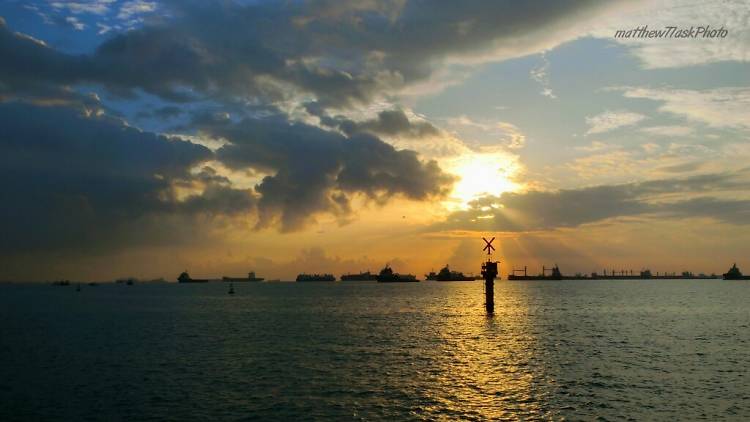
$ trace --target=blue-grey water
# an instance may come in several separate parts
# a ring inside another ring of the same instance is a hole
[[[80,293],[70,286],[0,284],[0,420],[456,420],[518,419],[619,420],[750,420],[750,282],[713,280],[624,281],[496,282],[496,315],[487,318],[483,310],[483,282],[384,284],[364,282],[316,283],[235,283],[236,295],[228,296],[226,284],[152,284],[83,286]]]

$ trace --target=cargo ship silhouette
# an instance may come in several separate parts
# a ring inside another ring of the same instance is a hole
[[[728,272],[723,274],[723,279],[726,280],[750,280],[750,276],[744,275],[742,274],[736,264],[735,262],[732,267],[728,270]]]
[[[264,278],[260,277],[256,277],[256,272],[252,271],[248,273],[248,277],[246,278],[240,278],[228,277],[226,276],[222,277],[222,281],[229,282],[259,282],[264,280]]]
[[[603,280],[614,279],[618,280],[637,279],[716,279],[720,277],[712,273],[711,275],[701,274],[696,275],[689,271],[685,271],[680,274],[674,273],[657,273],[654,275],[648,268],[637,273],[631,270],[610,270],[609,273],[605,270],[601,273],[593,272],[590,274],[585,274],[577,273],[571,276],[563,275],[557,265],[550,268],[542,266],[542,273],[537,275],[527,275],[527,266],[522,269],[513,269],[506,279],[511,280]]]
[[[377,275],[373,274],[368,271],[362,272],[355,274],[350,273],[346,274],[340,276],[341,281],[373,281],[377,280]]]
[[[449,270],[449,265],[446,264],[438,273],[432,272],[425,275],[425,280],[444,281],[473,281],[477,279],[477,277],[473,275],[466,276],[461,272]]]
[[[310,274],[302,273],[297,276],[296,279],[297,282],[332,282],[336,280],[335,276],[331,274]]]
[[[404,282],[418,282],[421,280],[417,280],[415,275],[409,274],[404,274],[394,273],[387,263],[386,266],[382,269],[377,277],[377,281],[381,283]]]
[[[191,278],[187,271],[185,271],[181,273],[177,279],[178,283],[206,283],[210,281],[207,279],[195,279]]]

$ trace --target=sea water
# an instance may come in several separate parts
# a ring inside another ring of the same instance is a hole
[[[309,283],[235,283],[236,295],[228,295],[226,283],[108,285],[75,287],[17,284],[0,285],[0,420],[448,420],[527,419],[748,420],[750,414],[750,281],[695,280],[582,280],[578,281],[496,281],[494,316],[487,316],[483,309],[483,282],[431,282],[396,284],[365,282]]]

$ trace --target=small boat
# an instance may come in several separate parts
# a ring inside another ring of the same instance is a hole
[[[230,295],[234,295],[235,293],[234,287],[232,282],[231,284],[230,282],[230,285],[228,293]]]
[[[81,291],[81,287],[79,282],[76,287],[76,292],[80,292]]]
[[[386,265],[380,272],[376,280],[381,283],[402,282],[418,282],[421,280],[417,280],[415,275],[409,274],[404,274],[394,273],[387,263]]]

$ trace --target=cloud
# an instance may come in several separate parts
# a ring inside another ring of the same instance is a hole
[[[750,29],[747,24],[750,17],[750,11],[746,0],[730,0],[718,2],[697,2],[690,0],[659,0],[646,2],[635,2],[615,14],[603,15],[594,25],[591,35],[624,45],[649,69],[683,67],[730,61],[743,62],[750,60]],[[645,25],[651,30],[663,30],[670,25],[681,29],[709,25],[716,29],[723,27],[729,31],[725,38],[701,38],[678,39],[672,38],[661,39],[647,38],[633,39],[613,38],[616,30],[631,30]]]
[[[73,16],[70,16],[65,18],[65,22],[75,29],[81,31],[85,29],[86,25],[78,20],[79,19]]]
[[[168,2],[164,18],[113,37],[88,56],[73,56],[37,49],[16,41],[4,61],[13,69],[25,68],[33,81],[60,84],[97,83],[120,95],[134,95],[137,89],[167,98],[187,100],[196,96],[229,99],[258,99],[277,102],[313,97],[326,107],[343,107],[362,104],[430,79],[433,74],[453,62],[462,62],[462,66],[524,55],[571,39],[570,22],[590,18],[610,6],[594,2],[560,1],[540,9],[522,2],[463,2],[460,7],[448,2],[425,8],[418,2],[367,3],[334,5],[318,2],[273,2],[267,3],[201,2]],[[124,4],[120,10],[121,18],[130,18],[134,13],[153,9],[153,2],[131,1]],[[50,67],[61,72],[44,71]],[[14,75],[20,79],[23,72]]]
[[[50,2],[50,6],[55,9],[60,10],[66,10],[74,14],[91,13],[89,14],[104,15],[110,11],[110,7],[116,0],[90,0],[88,1],[56,1]]]
[[[589,135],[607,132],[619,128],[634,125],[646,118],[646,116],[638,113],[626,111],[611,111],[607,110],[597,115],[586,117],[586,122],[589,128],[585,135]]]
[[[131,0],[123,3],[119,10],[117,18],[121,20],[127,20],[141,14],[150,13],[156,11],[157,7],[156,2],[139,0]]]
[[[440,169],[435,161],[420,161],[414,151],[398,150],[369,133],[355,133],[348,137],[303,123],[290,123],[281,117],[260,119],[247,118],[235,123],[230,120],[199,121],[195,125],[202,133],[227,139],[230,143],[217,150],[217,157],[228,167],[234,169],[254,169],[269,173],[255,189],[260,196],[258,204],[258,228],[268,227],[278,224],[283,231],[299,230],[311,222],[318,213],[329,213],[344,218],[352,213],[350,201],[352,195],[360,194],[382,204],[396,194],[414,200],[425,200],[446,195],[455,179]]]
[[[616,185],[605,185],[586,188],[552,191],[507,192],[499,196],[487,196],[470,203],[470,208],[452,213],[446,220],[433,226],[431,230],[474,230],[514,232],[549,230],[565,227],[574,227],[618,217],[655,215],[659,218],[683,218],[704,217],[728,223],[744,225],[750,223],[750,202],[747,184],[750,172],[747,168],[737,172],[704,175],[678,179],[666,179]],[[674,200],[674,194],[690,199]]]
[[[750,107],[750,88],[740,87],[729,87],[701,90],[662,88],[628,87],[619,87],[610,89],[622,91],[624,96],[628,98],[643,98],[661,102],[658,111],[683,117],[689,121],[703,123],[711,127],[720,128],[732,128],[746,130],[750,128],[750,121],[747,117],[747,111]]]
[[[92,114],[68,107],[42,107],[18,103],[0,103],[0,176],[3,182],[0,198],[4,204],[0,212],[3,235],[0,241],[0,250],[13,252],[42,249],[108,249],[121,247],[130,242],[146,242],[161,241],[172,236],[175,243],[182,237],[178,228],[167,230],[174,218],[184,216],[186,224],[191,216],[201,213],[210,214],[244,213],[252,209],[255,198],[252,191],[237,190],[217,180],[211,181],[191,174],[191,168],[212,158],[213,154],[207,148],[177,139],[140,131],[104,114]],[[178,193],[178,185],[192,188],[183,200]]]
[[[329,127],[334,127],[339,129],[348,136],[358,133],[369,133],[381,136],[392,137],[420,138],[442,136],[442,131],[430,123],[426,121],[410,119],[402,109],[397,108],[390,110],[384,110],[378,113],[376,117],[372,119],[361,121],[355,121],[342,116],[329,117],[324,114],[319,116],[323,125]],[[309,105],[308,104],[308,111],[318,114],[322,112]]]
[[[735,148],[742,144],[710,142],[698,143],[691,139],[690,142],[634,143],[629,141],[626,146],[610,143],[606,144],[594,141],[591,145],[575,148],[587,154],[562,164],[560,169],[566,177],[571,177],[571,182],[580,185],[585,183],[606,184],[614,184],[629,181],[668,177],[678,172],[686,176],[690,173],[694,175],[707,172],[736,171],[746,166],[744,158],[748,156],[747,151]]]
[[[640,129],[640,131],[651,135],[655,135],[663,137],[683,137],[688,136],[693,134],[695,130],[691,127],[685,126],[653,126],[651,127],[645,127]]]
[[[531,79],[539,83],[542,88],[541,95],[546,96],[553,99],[558,98],[553,92],[550,86],[549,74],[549,70],[550,64],[545,55],[542,53],[542,62],[539,66],[534,68],[530,71],[530,75]]]
[[[464,136],[471,137],[479,136],[486,139],[491,140],[492,145],[498,145],[510,149],[519,149],[524,147],[526,143],[526,137],[519,128],[511,123],[487,119],[481,120],[471,118],[465,115],[461,115],[456,117],[451,117],[444,119],[449,129],[454,130]]]
[[[179,116],[183,114],[184,110],[178,106],[170,105],[159,107],[150,112],[144,111],[137,113],[137,118],[147,118],[152,117],[164,120],[168,120]]]

